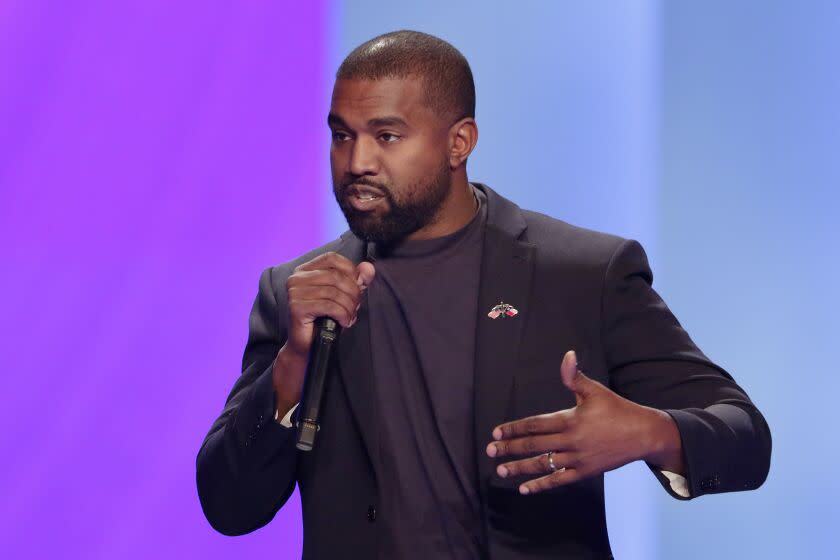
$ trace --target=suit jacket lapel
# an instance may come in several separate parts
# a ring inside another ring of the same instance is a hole
[[[373,397],[374,393],[372,369],[372,355],[370,341],[368,297],[363,296],[357,316],[357,321],[352,327],[341,332],[338,344],[339,369],[351,409],[356,418],[357,426],[373,466],[378,463],[378,427]],[[348,231],[342,236],[343,242],[336,248],[336,252],[343,255],[357,264],[366,258],[366,244]]]
[[[486,486],[495,469],[495,461],[485,453],[486,445],[491,441],[493,428],[508,418],[514,375],[525,324],[530,312],[530,288],[534,265],[535,246],[520,239],[527,226],[518,206],[497,194],[484,185],[475,184],[487,194],[488,214],[482,257],[475,345],[474,398],[474,430],[479,481],[482,495],[486,494]],[[493,320],[486,314],[501,302],[512,304],[520,312],[513,317],[499,317]]]

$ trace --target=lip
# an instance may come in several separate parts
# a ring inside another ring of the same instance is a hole
[[[362,200],[354,193],[348,195],[348,199],[351,206],[357,210],[362,211],[370,211],[383,203],[385,199],[384,195],[376,198],[368,200]]]
[[[347,191],[347,198],[354,209],[361,211],[370,211],[382,204],[385,199],[384,193],[381,190],[365,185],[352,184]],[[361,200],[358,195],[371,195],[377,198],[367,200]]]
[[[381,197],[385,194],[380,190],[374,187],[371,187],[367,185],[357,184],[351,184],[347,190],[348,196],[353,196],[359,194],[369,194],[374,196]]]

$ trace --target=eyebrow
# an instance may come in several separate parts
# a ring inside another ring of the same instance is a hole
[[[397,116],[385,116],[383,117],[379,117],[368,120],[367,125],[370,128],[385,126],[401,126],[409,129],[409,125],[401,118]],[[328,116],[327,121],[328,126],[341,126],[350,128],[342,118],[334,113],[330,113]]]

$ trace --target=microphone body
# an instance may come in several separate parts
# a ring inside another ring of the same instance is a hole
[[[338,340],[341,328],[337,322],[329,317],[319,317],[315,320],[313,341],[310,351],[304,382],[301,404],[297,417],[297,449],[304,451],[310,451],[314,448],[316,436],[319,429],[319,414],[331,357]]]

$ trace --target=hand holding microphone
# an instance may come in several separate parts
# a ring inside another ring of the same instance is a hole
[[[286,344],[281,349],[274,363],[273,376],[279,415],[284,415],[303,398],[304,381],[307,376],[307,362],[311,368],[317,364],[321,370],[319,374],[313,374],[307,384],[308,388],[314,380],[322,389],[331,343],[337,338],[339,327],[348,328],[354,324],[363,293],[376,275],[372,263],[363,262],[355,266],[349,259],[336,253],[325,253],[297,267],[287,280],[288,336]],[[327,328],[327,332],[319,330],[317,348],[312,346],[316,335],[316,324]],[[313,361],[310,357],[310,351],[321,357]],[[317,411],[317,402],[309,409]]]

